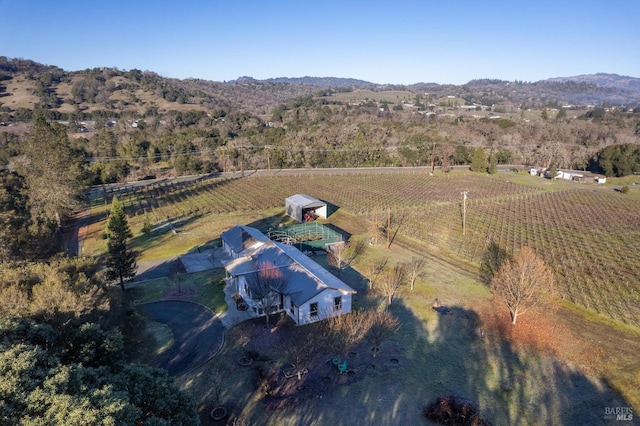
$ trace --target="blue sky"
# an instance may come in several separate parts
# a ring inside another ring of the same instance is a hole
[[[640,0],[593,1],[589,0],[468,1],[464,0],[380,1],[319,0],[277,1],[225,1],[59,0],[0,0],[0,56],[24,58],[70,70],[103,67],[149,70],[168,77],[224,81],[247,75],[256,78],[317,76],[348,77],[379,83],[408,84],[422,82],[461,84],[475,78],[534,81],[548,78],[603,72],[640,77]]]

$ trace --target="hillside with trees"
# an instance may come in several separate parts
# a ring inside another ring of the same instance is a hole
[[[446,170],[453,165],[470,165],[476,149],[483,148],[489,163],[564,168],[616,174],[611,167],[599,164],[600,152],[608,146],[638,144],[640,137],[640,93],[637,89],[639,79],[606,74],[527,83],[521,81],[475,80],[460,86],[421,83],[409,86],[377,85],[359,80],[311,77],[258,80],[245,76],[230,82],[167,79],[149,71],[98,68],[79,71],[68,71],[27,60],[1,57],[0,68],[0,164],[15,169],[28,146],[27,137],[37,115],[66,129],[73,151],[83,158],[88,181],[98,184],[163,176],[263,168],[402,166],[434,165]],[[614,169],[636,170],[633,166]]]

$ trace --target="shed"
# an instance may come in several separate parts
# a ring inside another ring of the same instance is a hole
[[[318,217],[327,219],[327,204],[313,197],[302,194],[297,194],[286,198],[285,203],[286,214],[300,222],[304,222],[312,220]]]

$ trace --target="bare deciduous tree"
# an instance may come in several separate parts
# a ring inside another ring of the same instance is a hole
[[[386,223],[383,231],[386,238],[386,248],[389,249],[403,225],[406,219],[406,212],[402,211],[394,210],[393,215],[390,208],[389,210],[388,208],[387,213]]]
[[[374,210],[371,217],[371,221],[369,234],[371,244],[378,244],[384,237],[384,225],[381,213],[376,210]]]
[[[331,248],[328,252],[330,256],[329,259],[333,266],[340,271],[345,267],[355,261],[355,259],[363,253],[366,248],[366,243],[362,240],[358,239],[350,244],[344,242],[332,244]]]
[[[320,335],[321,333],[318,328],[321,324],[310,324],[299,327],[296,327],[288,331],[281,336],[280,344],[284,355],[288,361],[292,364],[299,379],[300,380],[305,369],[307,369],[317,354],[322,337]]]
[[[413,257],[410,261],[405,264],[405,269],[408,281],[409,281],[411,290],[413,290],[417,279],[418,278],[423,275],[426,264],[426,257]]]
[[[394,297],[397,293],[400,288],[405,282],[406,274],[405,269],[403,264],[396,264],[392,269],[388,269],[384,275],[379,287],[380,292],[387,298],[389,307],[391,305]]]
[[[370,266],[368,276],[369,274],[369,289],[373,289],[376,281],[379,276],[384,270],[388,262],[388,258],[384,258],[375,262],[374,264]]]
[[[325,344],[338,356],[343,356],[364,338],[370,327],[370,318],[362,311],[352,311],[351,313],[329,317],[323,324],[322,332]]]
[[[273,310],[273,304],[279,299],[281,291],[285,281],[281,270],[270,261],[260,262],[257,266],[258,270],[253,276],[250,284],[251,293],[259,302],[262,308],[266,318],[266,325],[269,326],[269,320]]]
[[[553,271],[530,247],[525,247],[512,258],[504,262],[491,282],[491,292],[505,303],[511,315],[512,325],[516,324],[517,317],[535,306],[541,300],[543,293],[548,293],[554,289],[555,281]]]
[[[329,262],[339,271],[341,270],[346,263],[347,251],[347,247],[346,242],[342,241],[341,242],[330,244],[328,251],[329,256],[328,258]]]
[[[223,392],[227,388],[227,384],[229,373],[233,368],[222,361],[215,362],[217,363],[212,363],[210,368],[206,371],[208,387],[207,388],[206,395],[214,407],[220,405]]]
[[[372,345],[373,357],[376,357],[380,346],[385,340],[393,335],[399,329],[400,325],[398,319],[391,314],[387,309],[379,309],[367,311],[370,327],[367,334],[367,338]]]

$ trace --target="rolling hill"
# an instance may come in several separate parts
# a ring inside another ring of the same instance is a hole
[[[456,96],[469,103],[534,107],[564,105],[598,105],[602,104],[636,106],[640,104],[640,79],[612,74],[599,74],[552,78],[536,82],[507,81],[486,79],[473,80],[463,85],[442,85],[435,83],[418,83],[410,85],[381,85],[356,79],[328,77],[272,78],[263,81],[244,76],[229,82],[217,82],[198,79],[170,79],[149,71],[132,70],[126,71],[113,68],[100,68],[72,71],[67,71],[55,66],[40,64],[29,60],[0,57],[0,113],[4,122],[19,117],[24,110],[43,109],[56,111],[62,114],[88,112],[103,110],[140,115],[152,111],[158,112],[196,110],[211,112],[219,110],[229,111],[243,111],[267,118],[275,107],[292,99],[320,93],[347,92],[359,89],[375,91],[403,90],[421,94],[428,93],[436,97]]]

